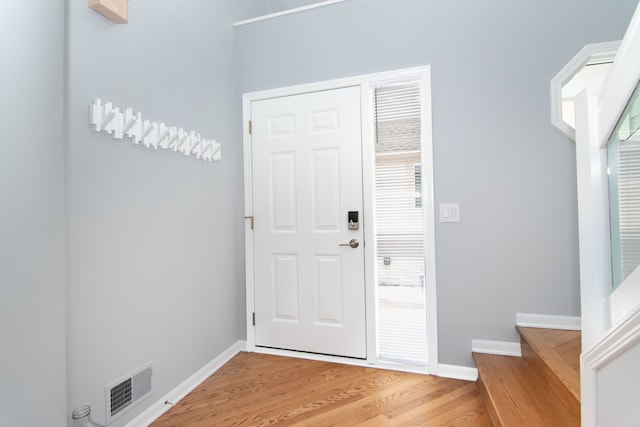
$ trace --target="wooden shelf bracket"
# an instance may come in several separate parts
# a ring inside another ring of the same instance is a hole
[[[112,21],[117,24],[128,23],[128,0],[88,0],[88,7],[98,12]]]

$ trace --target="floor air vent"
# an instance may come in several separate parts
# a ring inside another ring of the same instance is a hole
[[[151,362],[123,378],[107,386],[105,390],[106,404],[106,423],[108,424],[122,413],[134,406],[152,393],[152,386],[151,381],[152,375]]]

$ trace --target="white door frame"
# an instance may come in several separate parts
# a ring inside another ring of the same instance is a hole
[[[606,148],[609,138],[635,89],[640,77],[640,12],[640,5],[636,11],[607,77],[601,88],[589,87],[576,98],[576,159],[577,163],[581,288],[583,344],[581,371],[581,390],[582,426],[589,427],[597,425],[598,384],[597,379],[598,372],[640,342],[640,281],[640,274],[633,273],[612,293],[608,182]]]
[[[370,365],[438,375],[437,310],[435,256],[435,214],[433,184],[433,155],[431,111],[431,87],[430,66],[425,66],[366,75],[249,93],[243,95],[243,127],[245,207],[246,301],[247,351],[302,357],[360,365]],[[362,220],[365,245],[365,276],[367,324],[367,359],[363,361],[341,357],[316,355],[260,348],[255,346],[255,328],[253,324],[254,301],[253,238],[251,218],[253,214],[251,159],[252,155],[249,122],[251,118],[251,102],[261,100],[354,86],[359,86],[361,90],[361,109],[364,214]],[[409,80],[420,81],[422,101],[422,163],[423,185],[423,200],[425,204],[425,278],[427,329],[427,351],[428,367],[424,368],[407,365],[387,364],[377,359],[375,317],[376,308],[375,293],[376,274],[375,267],[375,245],[365,243],[374,241],[374,227],[368,220],[368,213],[374,212],[375,149],[374,145],[373,88],[380,85]]]

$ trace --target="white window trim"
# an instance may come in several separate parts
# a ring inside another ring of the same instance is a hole
[[[583,68],[588,65],[600,62],[609,62],[613,61],[620,46],[620,41],[614,41],[587,45],[574,56],[551,81],[550,87],[551,93],[551,122],[555,126],[575,142],[576,138],[575,133],[575,129],[564,121],[562,115],[562,88],[570,80]]]

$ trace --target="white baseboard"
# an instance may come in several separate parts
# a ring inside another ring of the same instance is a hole
[[[147,409],[127,424],[126,427],[133,427],[148,426],[171,408],[171,404],[166,404],[167,401],[175,404],[187,395],[225,364],[238,353],[246,350],[246,341],[238,341],[213,360],[208,363],[194,374],[153,404]]]
[[[404,372],[432,375],[445,378],[472,381],[476,381],[478,376],[476,368],[453,365],[441,364],[437,364],[437,370],[430,369],[426,367],[422,367],[381,361],[374,363],[367,362],[366,360],[361,360],[341,357],[312,354],[275,349],[257,347],[254,352],[258,353],[298,358],[344,364],[349,365]]]
[[[264,354],[302,359],[335,363],[353,366],[357,366],[377,369],[390,370],[411,373],[423,374],[428,375],[430,371],[427,366],[420,366],[401,363],[397,363],[380,360],[373,362],[365,360],[336,356],[309,353],[294,351],[261,347],[255,347],[254,352],[260,354]]]
[[[462,380],[471,381],[476,381],[478,377],[478,372],[476,368],[455,365],[439,364],[438,367],[438,376],[445,378]]]
[[[523,327],[570,330],[581,330],[581,318],[574,316],[542,315],[536,314],[518,313],[516,316],[516,325]]]
[[[252,351],[259,354],[263,354],[287,357],[293,358],[326,362],[343,364],[348,365],[366,367],[376,367],[369,364],[366,360],[336,356],[312,353],[308,353],[300,351],[277,349],[256,346]]]
[[[512,356],[517,357],[522,357],[521,348],[520,343],[499,341],[481,340],[474,339],[472,342],[472,352],[496,355]]]

